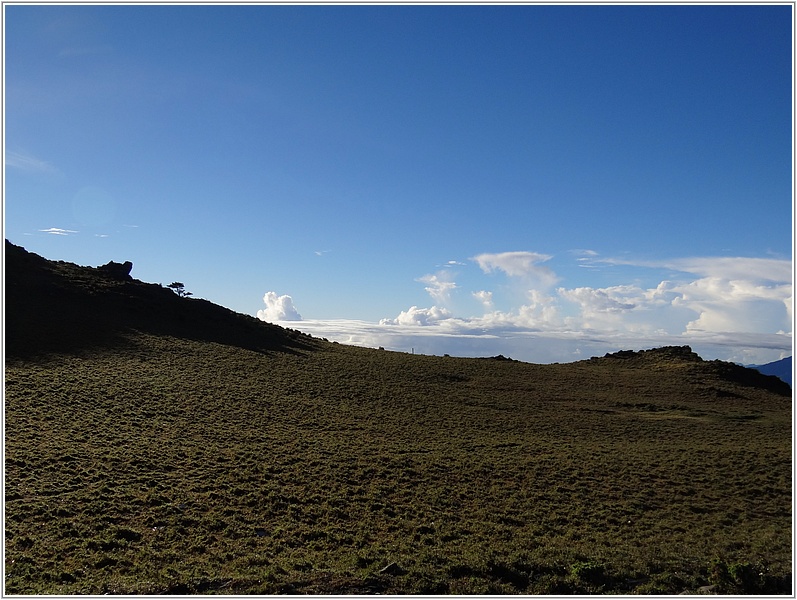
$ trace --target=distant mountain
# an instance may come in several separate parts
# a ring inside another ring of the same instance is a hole
[[[773,375],[792,385],[792,357],[788,357],[783,359],[762,365],[752,365],[751,367],[766,375]]]

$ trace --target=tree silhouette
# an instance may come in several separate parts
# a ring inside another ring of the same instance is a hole
[[[179,282],[174,282],[167,286],[175,292],[179,297],[184,297],[192,295],[191,292],[185,291],[185,287],[183,283]]]

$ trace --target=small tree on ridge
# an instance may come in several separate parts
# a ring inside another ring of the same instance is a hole
[[[179,282],[174,282],[167,286],[167,287],[173,290],[179,297],[184,297],[192,295],[191,292],[185,291],[185,287],[183,283]]]

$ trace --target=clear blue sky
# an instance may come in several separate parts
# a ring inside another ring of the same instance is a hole
[[[178,279],[197,296],[267,320],[299,319],[293,326],[340,341],[449,354],[505,354],[541,362],[582,358],[607,348],[690,343],[712,357],[762,363],[791,353],[792,190],[791,5],[495,6],[327,6],[5,5],[5,237],[45,257],[90,265],[131,259],[136,279],[167,284]]]

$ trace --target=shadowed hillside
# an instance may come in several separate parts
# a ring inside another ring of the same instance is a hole
[[[5,486],[6,594],[315,593],[358,594],[570,594],[791,593],[791,388],[780,380],[730,363],[703,360],[686,346],[616,353],[571,364],[538,365],[512,361],[414,355],[328,343],[130,278],[124,265],[96,268],[49,261],[6,243]]]
[[[74,352],[101,347],[112,347],[125,342],[126,336],[135,332],[169,335],[199,341],[209,341],[256,350],[276,350],[291,351],[312,347],[314,343],[309,336],[265,323],[253,317],[234,312],[205,300],[179,297],[171,290],[158,284],[146,284],[129,276],[118,262],[96,268],[85,267],[61,261],[49,261],[5,240],[6,351],[10,357],[53,352]]]

